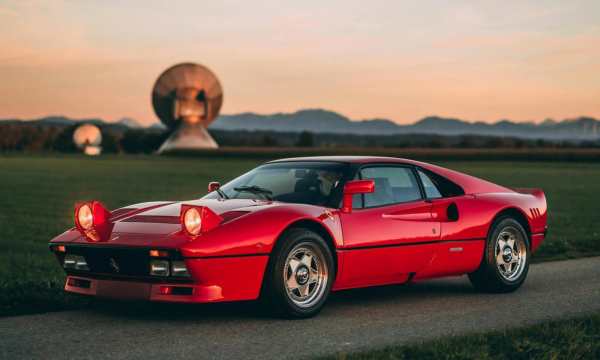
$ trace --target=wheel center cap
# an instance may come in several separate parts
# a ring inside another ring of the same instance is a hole
[[[296,272],[296,280],[299,285],[303,285],[307,283],[308,282],[309,274],[308,268],[305,266],[301,266]]]
[[[503,250],[503,260],[506,262],[510,262],[512,259],[512,251],[509,247],[505,247]]]

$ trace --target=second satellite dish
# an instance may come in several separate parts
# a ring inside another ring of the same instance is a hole
[[[76,146],[83,151],[86,155],[98,155],[101,153],[101,149],[100,145],[102,141],[102,135],[100,129],[96,126],[92,124],[83,124],[76,128],[73,134],[73,140]]]
[[[183,149],[197,149],[218,148],[217,144],[208,133],[206,129],[210,123],[216,119],[222,106],[223,98],[222,88],[216,76],[207,68],[201,65],[190,63],[183,63],[174,66],[163,72],[156,81],[152,93],[152,102],[155,113],[163,123],[174,133],[163,143],[158,152]]]

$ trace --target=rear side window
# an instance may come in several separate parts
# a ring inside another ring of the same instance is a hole
[[[421,199],[418,183],[413,171],[409,168],[405,167],[378,166],[376,167],[370,167],[361,169],[360,176],[363,179],[372,179],[375,183],[375,192],[364,195],[364,205],[366,208],[413,201]]]
[[[418,173],[423,185],[426,197],[429,199],[443,198],[440,192],[433,182],[426,174],[419,170]]]
[[[460,196],[465,194],[463,189],[458,185],[447,179],[441,176],[429,171],[418,170],[419,176],[422,182],[427,198],[432,199],[444,197],[449,197]]]

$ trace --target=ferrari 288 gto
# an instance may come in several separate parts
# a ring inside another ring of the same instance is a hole
[[[487,292],[510,292],[520,287],[526,278],[531,257],[544,239],[547,231],[547,206],[544,192],[539,189],[511,189],[462,173],[426,163],[399,158],[338,156],[293,158],[267,162],[221,186],[218,182],[208,183],[208,194],[199,199],[184,201],[161,201],[141,203],[109,211],[101,202],[94,200],[76,204],[73,228],[51,240],[50,248],[67,274],[65,291],[101,297],[172,302],[203,303],[260,299],[269,305],[268,309],[286,317],[310,317],[321,309],[332,291],[390,284],[400,284],[441,277],[467,274],[475,288]]]

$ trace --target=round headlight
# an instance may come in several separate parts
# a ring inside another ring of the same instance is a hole
[[[93,213],[91,207],[87,204],[83,204],[78,210],[77,215],[77,219],[79,224],[84,230],[88,230],[92,228],[93,224]]]
[[[200,212],[195,208],[189,208],[184,215],[184,225],[187,232],[192,235],[196,235],[200,234],[202,221]]]

